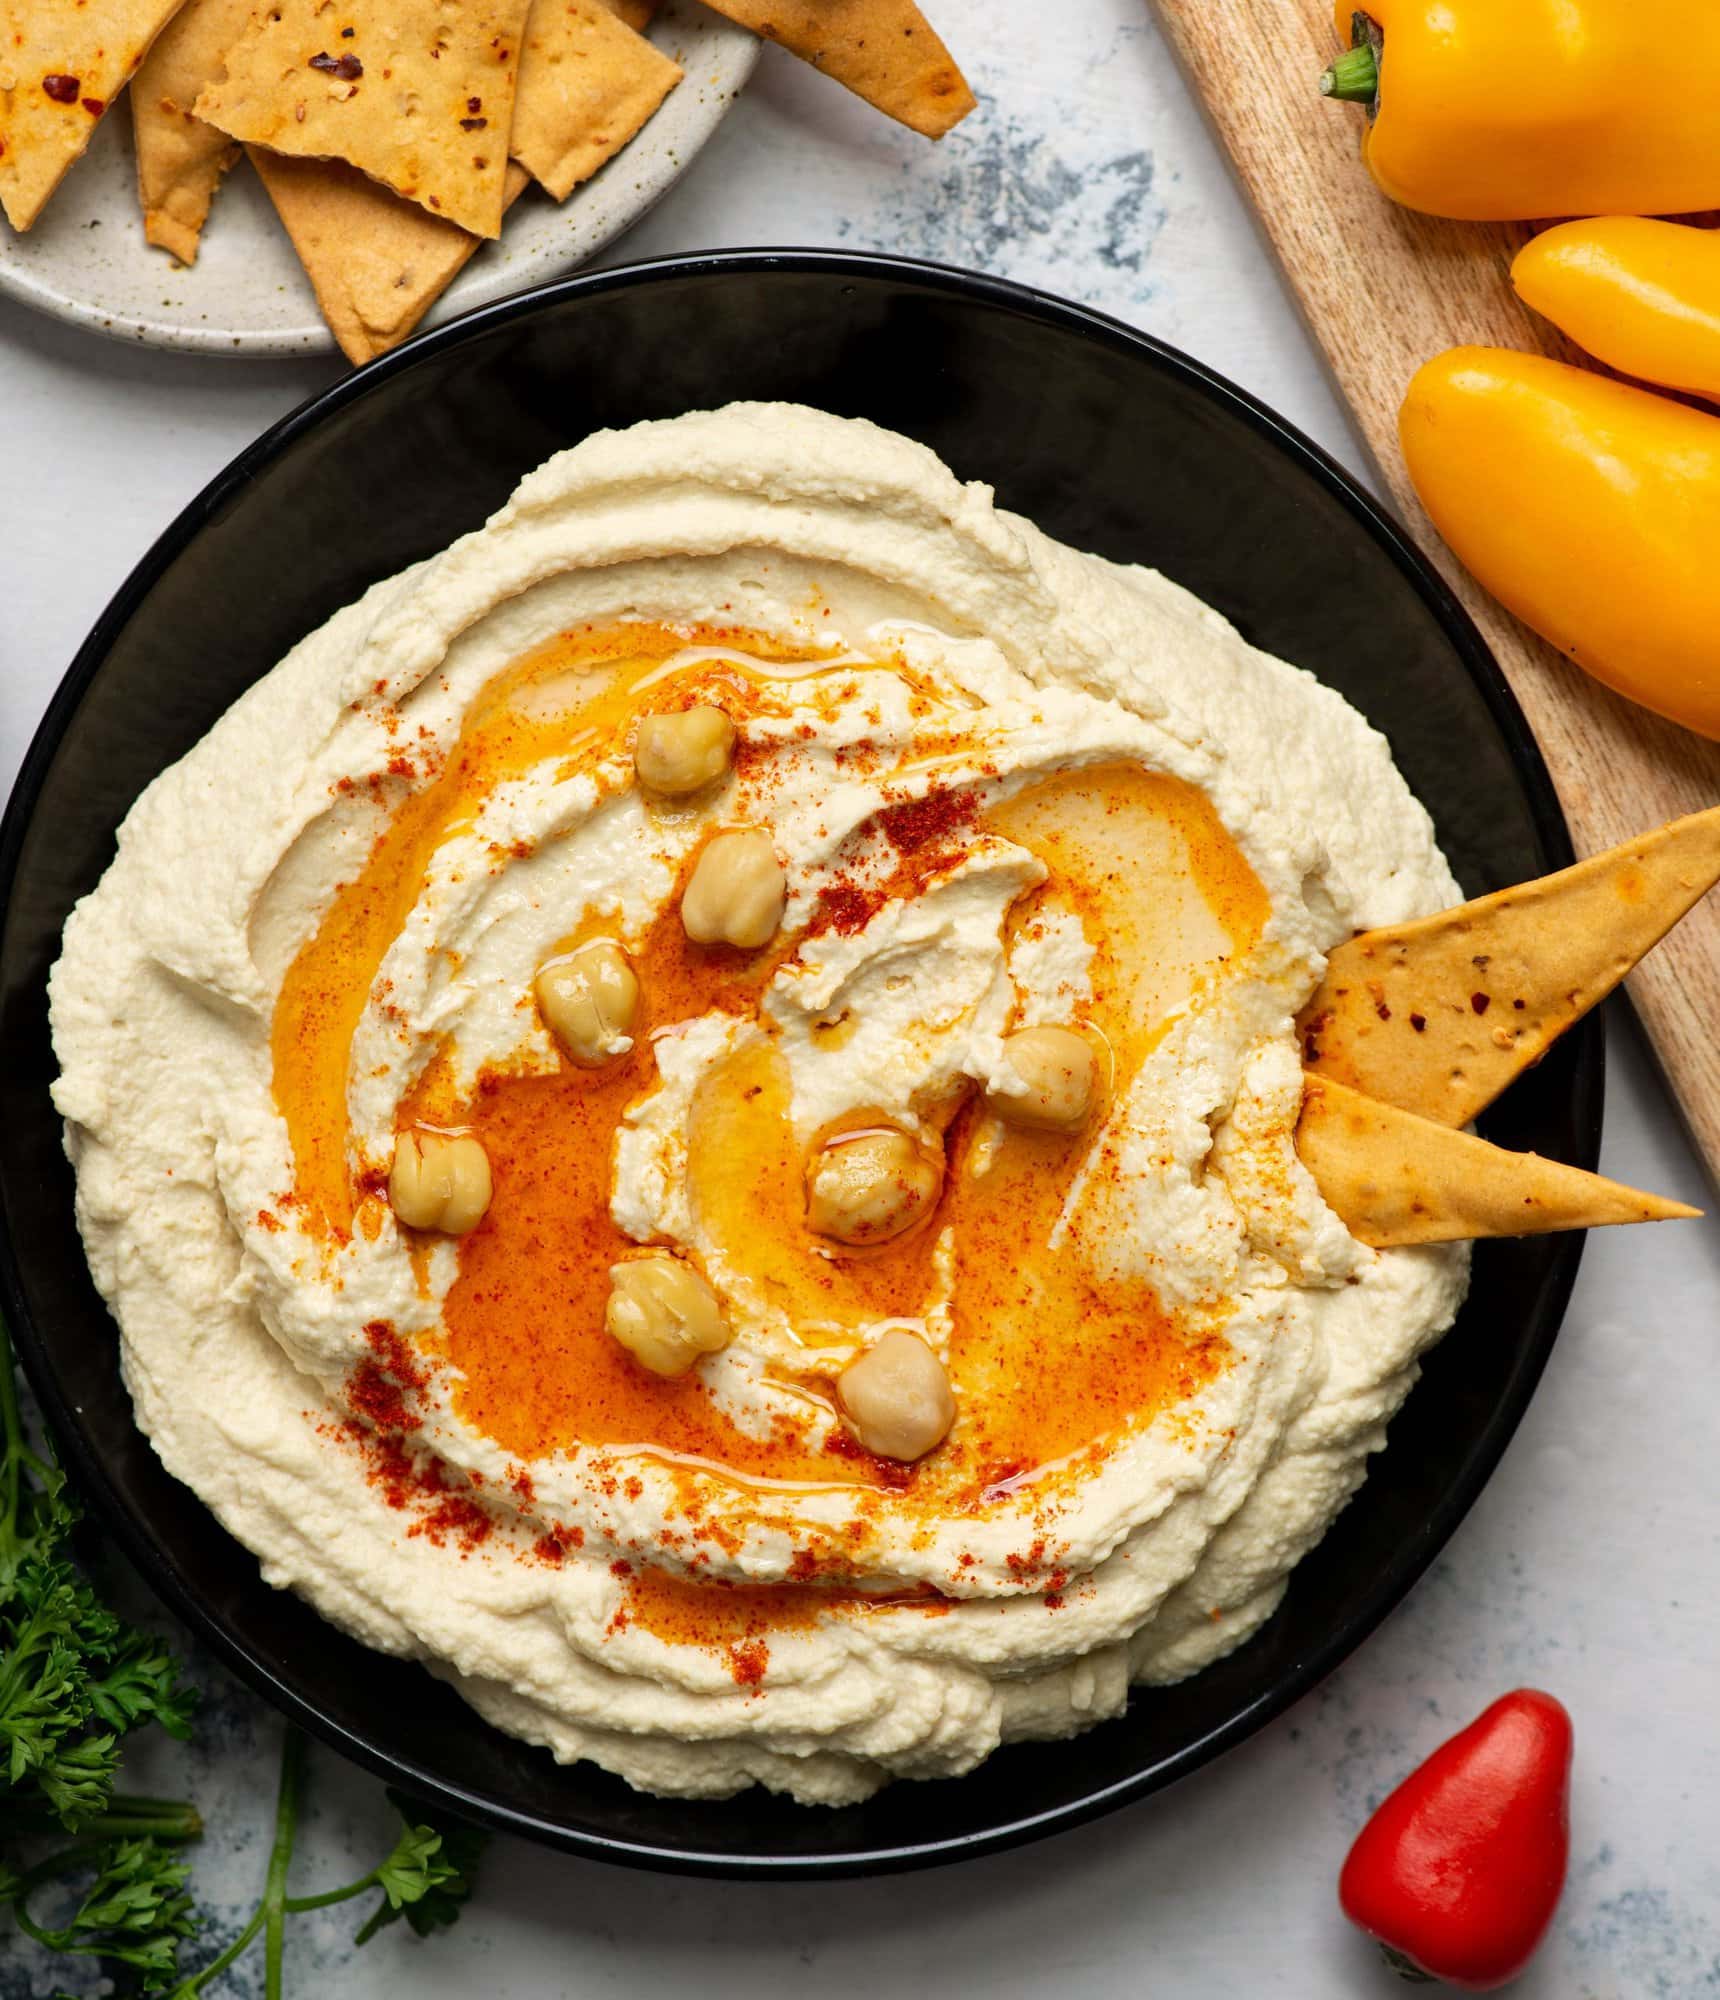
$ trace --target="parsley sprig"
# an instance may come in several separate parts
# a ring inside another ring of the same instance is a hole
[[[390,1792],[404,1824],[393,1849],[374,1869],[337,1889],[295,1898],[286,1893],[305,1781],[305,1739],[288,1729],[284,1742],[273,1844],[260,1905],[232,1942],[196,1972],[182,1972],[180,1949],[201,1930],[181,1849],[201,1836],[204,1824],[193,1803],[125,1794],[116,1788],[125,1737],[152,1722],[181,1740],[190,1736],[196,1696],[181,1663],[163,1641],[128,1624],[106,1606],[75,1558],[72,1538],[81,1516],[60,1468],[32,1448],[20,1410],[10,1337],[0,1320],[0,1903],[21,1931],[51,1952],[98,1960],[110,1971],[129,1967],[131,1991],[183,2000],[214,1993],[221,1977],[263,1936],[266,2000],[284,1995],[286,1918],[375,1894],[379,1900],[355,1936],[361,1945],[402,1916],[419,1936],[454,1922],[472,1892],[482,1836]],[[49,1899],[67,1914],[50,1923],[37,1912]]]
[[[172,1988],[170,2000],[193,2000],[249,1949],[260,1931],[265,1939],[265,1994],[273,2000],[282,1994],[285,1918],[381,1892],[381,1899],[354,1939],[362,1946],[386,1925],[403,1915],[419,1936],[455,1922],[474,1885],[476,1863],[484,1836],[457,1823],[438,1827],[414,1821],[412,1804],[393,1790],[388,1794],[402,1814],[403,1829],[391,1854],[365,1875],[336,1889],[298,1897],[287,1895],[287,1875],[298,1826],[305,1763],[303,1738],[289,1730],[285,1743],[277,1802],[275,1834],[260,1905],[232,1943],[205,1967]]]

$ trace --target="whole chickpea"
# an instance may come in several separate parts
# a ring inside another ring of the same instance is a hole
[[[657,796],[671,798],[688,797],[706,788],[727,772],[732,762],[735,734],[733,723],[720,707],[701,705],[683,711],[642,716],[636,727],[634,757],[636,774],[641,787]]]
[[[564,957],[552,959],[539,969],[533,986],[544,1020],[575,1064],[595,1068],[632,1048],[631,1032],[638,1010],[640,984],[624,950],[611,939],[594,939]]]
[[[956,1414],[955,1400],[944,1366],[923,1339],[905,1327],[887,1328],[868,1350],[842,1372],[837,1385],[839,1402],[862,1446],[879,1456],[910,1464],[935,1448],[948,1434]]]
[[[413,1128],[397,1136],[389,1181],[389,1199],[398,1221],[413,1229],[462,1236],[476,1227],[486,1212],[492,1196],[491,1170],[485,1150],[478,1138]]]
[[[670,1379],[688,1372],[702,1355],[719,1351],[732,1340],[732,1330],[713,1289],[696,1269],[667,1251],[655,1251],[612,1267],[605,1323],[610,1335],[652,1373]]]
[[[817,1150],[808,1165],[808,1224],[815,1233],[859,1247],[888,1241],[904,1234],[931,1214],[944,1178],[942,1155],[898,1128],[883,1128],[838,1135]]]
[[[767,831],[753,828],[719,833],[705,846],[697,861],[682,898],[681,911],[686,936],[700,944],[721,943],[754,950],[768,943],[780,924],[786,900],[786,877]]]
[[[1007,1123],[1036,1130],[1069,1134],[1082,1128],[1091,1114],[1097,1091],[1097,1066],[1091,1043],[1077,1031],[1062,1027],[1043,1026],[1024,1029],[1007,1037],[1003,1045],[1007,1068],[1023,1087],[1019,1090],[1004,1088],[995,1079],[986,1092],[986,1107]]]

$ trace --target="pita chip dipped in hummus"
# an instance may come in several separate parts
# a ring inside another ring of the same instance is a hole
[[[360,599],[300,643],[133,807],[110,872],[72,916],[50,993],[63,1110],[90,1266],[120,1325],[127,1382],[154,1447],[281,1584],[377,1649],[426,1661],[497,1727],[661,1793],[719,1797],[756,1784],[824,1805],[974,1767],[1004,1742],[1066,1737],[1244,1644],[1343,1505],[1467,1287],[1467,1244],[1371,1248],[1331,1205],[1296,1149],[1306,1093],[1299,1016],[1347,939],[1426,918],[1460,900],[1429,823],[1377,735],[1333,690],[1262,652],[1175,584],[1062,547],[904,437],[797,406],[740,405],[591,437],[533,472],[485,527]]]

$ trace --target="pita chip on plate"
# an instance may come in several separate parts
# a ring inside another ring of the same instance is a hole
[[[484,240],[396,195],[343,162],[292,159],[257,148],[246,149],[309,277],[325,320],[346,356],[359,366],[404,341]],[[503,197],[509,204],[530,182],[524,168],[510,164]]]
[[[1299,1155],[1325,1200],[1359,1240],[1376,1248],[1497,1237],[1512,1237],[1583,1228],[1694,1217],[1699,1211],[1533,1154],[1518,1154],[1368,1097],[1326,1077],[1308,1074],[1296,1142]]]
[[[321,310],[345,355],[360,365],[403,341],[483,240],[405,200],[341,161],[294,160],[261,148],[250,148],[251,157],[312,283]],[[599,0],[537,0],[523,39],[513,136],[524,157],[509,164],[503,195],[509,206],[534,176],[561,198],[627,142],[682,73]]]
[[[939,138],[975,108],[975,98],[954,60],[913,0],[709,0],[715,10],[765,38],[776,41],[893,118],[928,137]]]
[[[10,0],[0,11],[0,204],[14,229],[28,231],[67,171],[84,151],[98,121],[142,61],[155,37],[176,10],[179,0],[24,0]]]
[[[1553,875],[1515,886],[1424,919],[1365,933],[1333,949],[1320,987],[1298,1019],[1308,1069],[1446,1126],[1465,1125],[1610,991],[1720,878],[1720,807],[1678,820]]]
[[[345,0],[271,0],[227,57],[224,76],[199,94],[195,114],[243,143],[297,159],[343,160],[437,217],[489,239],[500,234],[521,37],[529,0]]]
[[[560,201],[625,145],[651,117],[684,72],[633,28],[603,0],[534,0],[524,31],[511,142],[512,157]]]
[[[147,240],[187,264],[193,263],[214,194],[241,150],[232,139],[195,116],[192,107],[203,88],[223,73],[225,55],[249,28],[259,0],[187,0],[157,39],[135,77],[131,97],[140,196]]]

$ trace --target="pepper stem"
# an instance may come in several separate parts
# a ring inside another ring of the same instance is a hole
[[[1428,1972],[1405,1954],[1382,1940],[1378,1940],[1380,1951],[1385,1963],[1399,1978],[1411,1983],[1436,1983],[1435,1975]]]
[[[1370,42],[1363,42],[1339,55],[1320,77],[1320,93],[1337,101],[1371,103],[1377,98],[1379,90],[1379,65],[1376,50]]]

